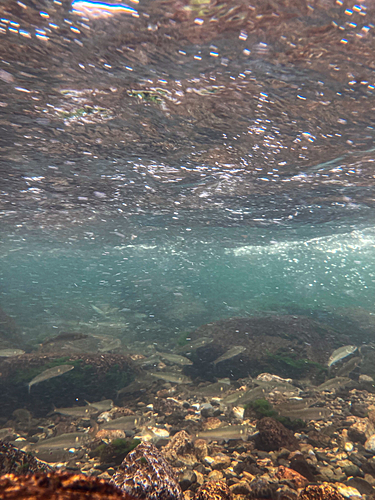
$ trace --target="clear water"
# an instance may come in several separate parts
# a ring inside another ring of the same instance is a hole
[[[373,49],[375,15],[372,2],[316,1],[308,5],[300,1],[244,2],[141,0],[131,11],[116,13],[81,2],[73,13],[70,1],[8,0],[0,5],[0,205],[1,211],[0,308],[14,320],[30,351],[45,339],[63,331],[111,333],[126,345],[138,339],[150,343],[174,339],[204,324],[224,318],[268,314],[295,314],[339,317],[344,312],[374,314],[375,281],[374,184],[374,78]]]

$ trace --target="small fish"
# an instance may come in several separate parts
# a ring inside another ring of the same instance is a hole
[[[46,370],[42,372],[31,380],[28,384],[28,391],[30,394],[30,390],[32,386],[41,382],[64,374],[74,369],[74,365],[60,365]]]
[[[215,360],[213,363],[215,365],[221,362],[232,358],[235,357],[240,354],[246,350],[246,347],[240,346],[233,346],[232,348],[227,351]]]
[[[347,345],[339,348],[334,351],[333,352],[330,357],[328,361],[328,367],[332,366],[332,365],[341,360],[354,353],[357,349],[357,347],[352,345]]]
[[[112,420],[100,425],[100,429],[113,430],[131,430],[135,429],[140,426],[141,421],[141,417],[132,415],[130,416],[126,416],[122,417]]]
[[[87,405],[90,407],[97,409],[98,411],[102,412],[110,410],[113,406],[113,402],[111,399],[108,399],[100,401],[91,403],[90,403],[86,401]]]
[[[200,337],[202,338],[192,341],[185,345],[178,348],[177,349],[178,352],[188,352],[196,350],[202,347],[204,347],[212,343],[214,339],[207,337]]]
[[[256,377],[256,381],[266,382],[274,382],[272,381],[283,383],[292,383],[292,379],[288,378],[289,379],[285,379],[279,376],[273,374],[267,373],[261,373]]]
[[[92,309],[97,313],[103,316],[107,317],[107,314],[102,310],[98,307],[92,304],[91,305]]]
[[[62,332],[58,335],[47,339],[43,342],[42,346],[44,346],[48,344],[53,344],[56,342],[69,341],[73,341],[85,339],[89,337],[89,335],[81,333],[69,332]]]
[[[229,426],[224,426],[209,430],[205,431],[198,432],[195,437],[210,440],[223,440],[227,441],[233,439],[241,439],[247,441],[248,437],[255,437],[255,429],[251,427],[243,425],[231,425]]]
[[[292,419],[300,419],[305,421],[314,420],[322,420],[327,418],[332,415],[332,411],[330,409],[321,407],[313,407],[309,408],[304,408],[292,410],[288,410],[280,411],[280,415],[284,417],[288,417]]]
[[[56,437],[46,439],[36,442],[38,443],[28,445],[29,450],[42,450],[63,449],[82,446],[90,441],[92,437],[90,434],[82,432],[77,432],[75,433],[70,433],[62,434]]]
[[[104,338],[100,343],[100,346],[97,351],[103,353],[112,351],[117,349],[121,347],[121,341],[120,339],[116,339],[110,340],[106,342]]]
[[[218,380],[218,382],[199,387],[195,387],[194,389],[194,393],[191,394],[193,394],[202,396],[207,397],[222,397],[224,392],[229,391],[231,387],[225,382],[219,382]]]
[[[0,357],[12,357],[19,356],[25,354],[25,351],[24,351],[20,349],[13,349],[10,348],[6,349],[0,349]]]
[[[147,372],[151,375],[156,378],[169,382],[179,384],[188,384],[192,382],[192,380],[188,377],[184,375],[176,373],[170,372]]]
[[[336,374],[339,377],[344,376],[348,376],[351,372],[355,370],[360,363],[361,363],[362,359],[360,356],[356,356],[352,358],[351,358],[340,367]]]
[[[88,406],[79,406],[75,407],[59,408],[54,408],[53,412],[56,413],[66,416],[69,416],[75,418],[90,417],[94,414],[100,412],[98,411],[101,411],[94,407]]]
[[[327,381],[320,385],[314,388],[320,392],[323,391],[327,391],[331,392],[343,387],[345,387],[349,385],[354,384],[353,380],[347,377],[335,377],[335,378],[327,380]]]
[[[170,362],[176,364],[183,366],[187,365],[191,365],[194,363],[184,356],[176,354],[170,353],[159,352],[158,354],[159,354],[161,358]]]

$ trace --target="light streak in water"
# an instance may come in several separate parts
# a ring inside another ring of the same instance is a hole
[[[86,0],[76,0],[72,2],[72,11],[77,14],[84,15],[90,18],[110,17],[116,14],[123,13],[130,14],[134,16],[138,16],[137,11],[133,8],[127,5],[119,3],[108,3],[96,1]],[[131,0],[135,2],[133,3],[138,3],[138,1]]]

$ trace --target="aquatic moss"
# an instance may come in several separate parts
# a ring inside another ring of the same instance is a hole
[[[325,372],[327,368],[319,363],[311,361],[307,359],[299,359],[292,354],[288,355],[282,354],[274,354],[268,353],[268,360],[273,363],[273,366],[279,369],[284,374],[297,378],[303,376],[313,368],[319,372]]]
[[[255,414],[256,418],[260,419],[264,417],[270,417],[278,421],[288,428],[294,431],[305,428],[306,426],[305,422],[300,419],[292,419],[288,417],[284,417],[280,415],[276,410],[274,410],[272,405],[267,399],[262,398],[252,401],[245,405],[245,411],[246,413],[250,412]]]
[[[249,409],[250,410],[254,412],[257,418],[268,417],[272,417],[274,418],[278,416],[278,412],[276,412],[273,408],[273,407],[269,401],[263,398],[259,399],[257,399],[245,405],[245,410]]]
[[[113,463],[117,465],[120,465],[127,454],[142,442],[138,439],[123,439],[119,438],[113,440],[110,444],[103,443],[101,444],[91,451],[89,455],[91,458],[98,457],[102,463]]]
[[[179,335],[176,341],[176,344],[181,347],[183,347],[188,344],[188,342],[187,338],[189,338],[189,335],[185,333],[183,333]]]
[[[161,95],[163,95],[164,94],[160,91],[156,92],[157,91],[148,91],[144,90],[146,91],[129,91],[128,94],[131,97],[136,97],[146,102],[161,104],[162,102]]]

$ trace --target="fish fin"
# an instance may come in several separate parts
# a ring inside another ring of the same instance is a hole
[[[86,400],[84,400],[86,404],[86,405],[91,406],[92,404]]]

